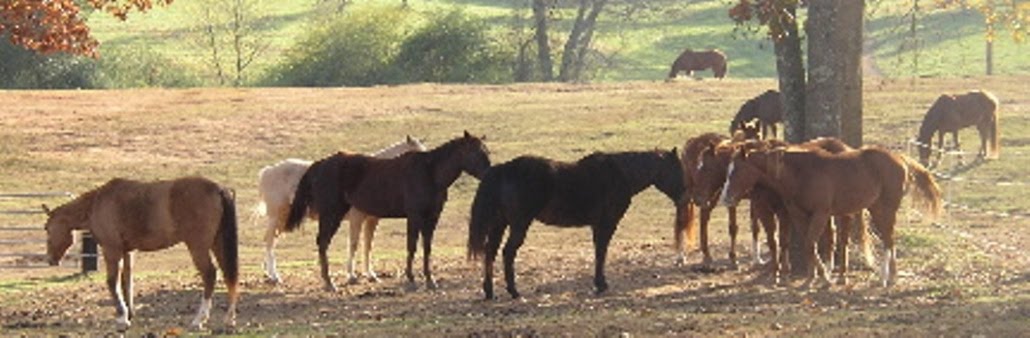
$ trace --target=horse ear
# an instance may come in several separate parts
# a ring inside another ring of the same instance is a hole
[[[407,135],[406,136],[405,141],[408,143],[414,143],[414,141],[410,134],[409,134]]]
[[[480,138],[481,141],[486,141],[487,139],[487,138],[486,134],[483,134]]]
[[[45,204],[41,204],[41,207],[44,212],[48,217],[52,216],[52,210]]]
[[[470,133],[466,130],[464,132],[464,138],[471,138],[471,137]]]

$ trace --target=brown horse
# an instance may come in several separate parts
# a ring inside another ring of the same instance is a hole
[[[908,165],[905,160],[883,149],[871,147],[835,154],[819,149],[783,148],[753,151],[738,151],[730,164],[720,199],[721,203],[728,206],[736,205],[743,196],[756,185],[762,185],[776,192],[784,202],[793,224],[800,227],[804,234],[801,245],[811,274],[803,287],[808,288],[815,279],[817,270],[824,282],[829,283],[825,267],[814,252],[815,241],[825,230],[830,216],[853,215],[867,209],[885,247],[885,253],[882,278],[885,287],[894,284],[897,276],[896,259],[893,236],[897,212],[911,176],[915,176],[914,184],[920,193],[916,197],[925,202],[930,212],[935,215],[940,209],[940,192],[930,173],[921,166]]]
[[[984,91],[972,91],[966,94],[954,95],[941,95],[930,108],[923,119],[918,135],[920,164],[928,165],[930,156],[932,139],[935,133],[938,135],[938,162],[943,149],[944,133],[952,133],[954,149],[960,149],[958,137],[958,130],[975,125],[981,138],[981,145],[978,155],[984,158],[998,158],[1000,150],[997,111],[999,104],[998,99],[991,93]]]
[[[729,141],[728,137],[714,133],[706,133],[690,139],[685,144],[682,152],[681,161],[686,198],[680,200],[679,211],[674,230],[675,247],[678,255],[676,263],[682,265],[686,263],[686,253],[689,246],[696,242],[698,231],[695,214],[700,207],[700,250],[704,256],[702,264],[703,268],[709,268],[713,261],[708,246],[708,225],[712,210],[715,208],[716,204],[698,193],[697,188],[700,184],[697,172],[701,152],[715,145]],[[729,257],[732,265],[737,265],[735,251],[738,228],[736,221],[736,207],[730,207],[726,209],[729,214],[729,231],[731,242]]]
[[[771,275],[776,282],[782,267],[787,264],[786,255],[779,255],[781,249],[786,248],[789,238],[789,225],[787,213],[782,201],[776,193],[762,186],[757,186],[745,197],[751,200],[752,250],[755,264],[760,264],[760,247],[758,243],[759,223],[765,231],[771,259],[769,265]],[[736,151],[754,151],[788,146],[786,142],[778,140],[725,143],[713,145],[701,153],[695,173],[694,200],[717,201],[724,184],[732,156]],[[839,216],[835,219],[839,229],[837,259],[846,270],[846,245],[849,235],[856,235],[863,252],[863,257],[867,263],[873,262],[864,222],[861,222],[855,232],[848,231],[853,217]],[[806,149],[822,149],[832,153],[838,153],[853,150],[837,138],[819,138],[796,146]],[[828,231],[819,239],[820,256],[828,258],[834,246],[832,231]],[[779,245],[775,236],[778,226],[776,217],[780,218]]]
[[[768,90],[767,91],[745,102],[740,108],[730,124],[730,133],[740,130],[745,123],[750,121],[757,120],[762,131],[761,138],[764,139],[768,138],[770,128],[772,137],[777,137],[777,124],[783,122],[783,107],[781,95],[777,90]]]
[[[183,241],[189,250],[194,264],[201,273],[204,289],[201,305],[192,323],[193,328],[200,329],[209,317],[216,277],[216,270],[210,259],[213,254],[222,270],[228,292],[229,306],[226,318],[226,325],[234,326],[237,299],[238,271],[237,223],[234,198],[232,192],[205,178],[189,177],[174,180],[145,183],[123,179],[114,179],[51,211],[44,206],[47,213],[48,253],[51,265],[57,265],[72,243],[72,230],[89,230],[101,247],[107,271],[107,285],[116,307],[118,329],[123,331],[129,327],[133,314],[132,265],[132,251],[160,251]]]
[[[430,264],[432,237],[447,197],[447,189],[463,171],[479,179],[490,166],[489,153],[482,139],[465,134],[427,152],[413,151],[391,159],[381,159],[359,154],[339,153],[313,163],[300,180],[287,220],[286,231],[296,230],[310,207],[319,215],[319,230],[317,238],[321,275],[326,290],[337,290],[328,273],[327,249],[343,218],[352,207],[378,218],[407,218],[407,258],[406,275],[410,288],[416,287],[412,267],[420,233],[423,240],[423,269],[428,289],[436,289],[436,283],[431,275]]]
[[[523,156],[491,168],[479,186],[471,210],[468,245],[469,259],[484,257],[484,273],[483,290],[487,299],[493,299],[493,265],[505,231],[510,226],[509,237],[504,248],[504,270],[508,293],[514,298],[520,297],[515,284],[514,260],[531,223],[535,219],[545,224],[566,227],[591,226],[595,251],[595,269],[594,284],[598,295],[608,289],[604,268],[609,243],[633,196],[653,185],[675,203],[681,198],[683,190],[682,172],[675,149],[668,151],[593,153],[573,163],[561,162],[533,156]]]
[[[726,55],[722,52],[718,50],[712,50],[695,52],[689,49],[685,49],[671,65],[671,69],[666,80],[672,80],[681,72],[686,72],[688,76],[692,76],[694,71],[709,69],[713,71],[714,77],[721,79],[725,77],[727,70],[727,62]]]

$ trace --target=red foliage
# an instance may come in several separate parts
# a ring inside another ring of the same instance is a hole
[[[43,53],[65,52],[96,57],[98,42],[91,36],[89,28],[80,15],[80,9],[74,0],[0,0],[0,34],[6,34],[12,43]],[[155,4],[169,4],[173,0],[88,0],[89,5],[95,8],[104,10],[124,20],[130,11],[146,11]]]

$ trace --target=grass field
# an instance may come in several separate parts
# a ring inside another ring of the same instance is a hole
[[[775,66],[772,48],[764,33],[738,34],[732,21],[726,17],[727,3],[721,0],[683,1],[662,0],[651,1],[653,10],[640,10],[629,21],[609,12],[600,17],[594,46],[607,55],[611,64],[596,71],[594,81],[656,80],[664,77],[672,60],[685,48],[720,48],[730,56],[730,76],[748,78],[775,76]],[[919,24],[919,38],[923,49],[919,51],[919,69],[912,71],[913,51],[899,48],[907,41],[909,23],[906,18],[907,1],[883,0],[870,3],[867,13],[867,54],[872,55],[881,75],[889,77],[924,76],[967,76],[984,74],[982,16],[974,12],[925,8]],[[125,23],[105,15],[94,15],[89,22],[107,50],[141,48],[163,55],[179,63],[182,71],[194,72],[205,78],[210,75],[205,61],[209,54],[196,43],[197,37],[192,31],[200,24],[198,6],[204,2],[183,1],[142,15],[134,15]],[[254,62],[248,79],[260,79],[265,71],[279,62],[284,51],[292,46],[320,13],[313,0],[261,1],[257,11],[263,15],[258,30],[269,44],[269,50]],[[457,8],[492,21],[499,37],[512,27],[516,13],[528,20],[528,9],[520,2],[489,0],[418,0],[409,2],[413,11],[427,11],[444,8]],[[1030,74],[1030,65],[1024,58],[1030,51],[1030,45],[1015,43],[1004,29],[999,31],[995,49],[995,74]],[[556,17],[565,18],[557,22],[552,38],[559,44],[564,39],[575,13],[559,11]],[[397,0],[371,0],[355,2],[359,6],[373,3],[400,5]]]
[[[935,224],[906,211],[899,218],[900,284],[891,290],[880,289],[876,272],[862,269],[851,274],[852,286],[812,292],[763,284],[753,269],[729,270],[724,212],[716,211],[712,239],[719,269],[713,274],[675,266],[671,240],[672,205],[653,188],[639,195],[622,222],[609,253],[608,275],[612,288],[604,297],[591,294],[592,250],[587,229],[569,230],[533,225],[516,267],[524,300],[481,301],[479,265],[464,261],[468,209],[477,181],[464,175],[453,187],[437,233],[433,264],[442,289],[405,291],[402,281],[404,225],[398,220],[384,220],[377,235],[375,263],[384,281],[345,286],[336,294],[322,292],[316,274],[313,223],[281,240],[278,253],[285,284],[277,287],[263,283],[260,220],[248,212],[256,200],[256,173],[261,167],[287,157],[317,158],[339,149],[370,152],[412,134],[435,146],[466,131],[487,135],[495,164],[528,153],[571,161],[597,150],[670,148],[701,132],[722,131],[742,101],[775,84],[770,80],[681,81],[676,83],[640,82],[582,85],[534,84],[504,86],[420,85],[350,89],[237,89],[89,91],[0,91],[0,163],[0,191],[63,190],[82,192],[116,176],[151,180],[199,173],[237,189],[241,214],[241,250],[243,291],[238,333],[248,335],[339,334],[392,336],[431,335],[675,335],[732,336],[953,335],[1026,336],[1030,299],[1029,262],[1025,253],[1030,202],[1024,197],[1030,142],[1018,132],[1030,126],[1030,99],[1025,97],[1026,77],[920,79],[914,88],[908,81],[867,80],[865,90],[866,142],[898,146],[914,134],[921,115],[938,94],[985,87],[1001,97],[1002,157],[964,172],[965,181],[948,184],[949,200],[972,209],[953,209]],[[0,277],[0,330],[6,335],[102,334],[113,329],[113,311],[100,275],[74,276],[71,269],[4,270]],[[197,306],[199,281],[182,246],[160,252],[140,254],[136,260],[137,319],[128,335],[173,333],[186,326]],[[330,254],[338,283],[343,283],[344,237],[341,232]],[[224,310],[224,295],[217,294],[211,325],[218,330]],[[962,133],[966,150],[975,151],[975,133]],[[33,208],[36,202],[4,202],[3,206]],[[42,222],[32,217],[3,222]],[[741,252],[745,261],[752,255],[745,245]],[[18,250],[43,252],[39,245]],[[701,261],[695,252],[690,263]]]

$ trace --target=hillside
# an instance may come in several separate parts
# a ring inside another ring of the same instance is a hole
[[[684,48],[720,48],[730,56],[730,77],[770,77],[776,72],[770,43],[762,33],[748,33],[746,28],[738,30],[726,16],[726,2],[719,0],[684,1],[655,0],[645,9],[618,14],[606,13],[600,19],[594,46],[605,55],[605,64],[592,76],[600,81],[658,80],[664,77],[671,62]],[[179,62],[181,71],[204,73],[208,56],[194,31],[199,26],[199,1],[182,1],[146,14],[132,16],[124,23],[105,15],[96,15],[90,20],[105,51],[145,49]],[[983,74],[983,17],[976,12],[932,10],[922,14],[918,30],[920,45],[918,76],[967,76]],[[906,0],[883,0],[871,2],[867,11],[867,54],[872,55],[882,75],[890,77],[912,76],[912,51],[899,48],[907,44],[909,31]],[[316,0],[265,1],[254,11],[263,17],[258,31],[269,45],[268,51],[254,62],[252,79],[278,62],[284,50],[288,49],[323,10],[315,10]],[[414,12],[449,7],[458,7],[496,23],[497,36],[501,36],[520,23],[525,25],[529,14],[523,2],[494,0],[411,0],[410,7]],[[1008,32],[999,31],[994,48],[996,74],[1030,74],[1030,64],[1024,56],[1030,54],[1030,45],[1015,43]],[[553,32],[552,39],[559,44],[574,13],[557,10],[555,15],[563,19],[556,24],[563,34]],[[371,3],[399,5],[397,0],[351,1],[361,6]]]

